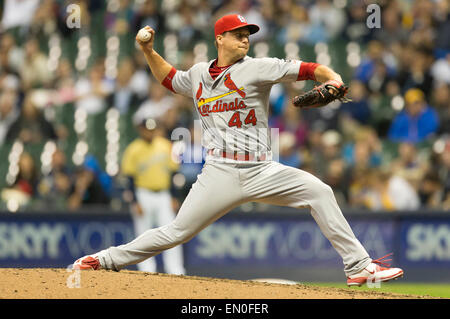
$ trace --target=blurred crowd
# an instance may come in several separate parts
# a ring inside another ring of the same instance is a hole
[[[154,81],[143,55],[135,44],[135,34],[142,26],[149,25],[157,31],[156,48],[177,68],[186,70],[201,58],[206,49],[197,43],[213,44],[213,24],[221,15],[238,12],[262,29],[250,38],[252,45],[267,44],[269,48],[283,48],[288,44],[298,44],[300,60],[304,48],[327,44],[330,51],[336,43],[353,54],[331,62],[349,85],[351,102],[343,104],[337,102],[320,109],[298,110],[290,102],[292,97],[306,89],[297,83],[275,85],[271,93],[269,126],[279,129],[279,162],[312,172],[331,186],[341,207],[379,211],[414,210],[450,210],[450,21],[449,2],[445,0],[409,0],[375,1],[319,0],[315,1],[287,0],[122,0],[95,1],[37,0],[4,0],[0,6],[0,151],[2,158],[0,165],[3,208],[14,211],[21,208],[75,210],[92,205],[106,205],[120,209],[122,201],[120,169],[106,169],[107,160],[92,152],[93,146],[83,153],[76,143],[87,136],[78,119],[94,117],[115,110],[128,124],[120,128],[122,144],[116,152],[120,158],[121,151],[136,135],[133,125],[136,118],[149,117],[159,118],[169,139],[177,128],[183,127],[195,132],[196,114],[191,100],[173,94]],[[173,194],[181,203],[203,164],[184,161],[174,179]],[[375,2],[380,9],[381,28],[369,28],[367,5]],[[197,137],[183,157],[190,157],[200,146]],[[215,58],[215,51],[210,49],[206,60]],[[272,55],[284,58],[284,50]],[[77,155],[69,145],[77,145]]]

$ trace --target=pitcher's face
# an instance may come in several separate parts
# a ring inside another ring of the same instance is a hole
[[[247,55],[250,45],[249,39],[250,33],[247,27],[243,27],[238,29],[226,32],[221,35],[217,35],[217,41],[224,49],[226,51],[231,53],[237,57],[241,58]]]

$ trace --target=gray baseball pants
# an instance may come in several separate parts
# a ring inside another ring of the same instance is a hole
[[[343,215],[337,203],[331,188],[310,173],[272,161],[226,163],[215,161],[207,161],[174,220],[170,223],[161,227],[148,230],[129,243],[103,250],[97,254],[102,267],[106,269],[119,270],[125,266],[139,263],[168,249],[188,241],[206,227],[236,207],[246,202],[262,202],[267,204],[297,208],[310,207],[312,215],[322,232],[343,259],[344,271],[347,276],[355,274],[363,270],[372,261],[364,248],[355,236]]]

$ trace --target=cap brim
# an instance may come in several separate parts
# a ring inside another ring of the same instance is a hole
[[[253,34],[259,31],[260,29],[258,25],[252,24],[247,24],[245,25],[241,25],[231,29],[230,29],[226,31],[230,31],[238,29],[247,27],[249,30],[250,34]]]
[[[258,26],[254,24],[248,24],[247,27],[249,28],[250,34],[253,34],[259,31],[260,30],[259,26]]]

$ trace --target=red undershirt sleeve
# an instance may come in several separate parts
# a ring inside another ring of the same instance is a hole
[[[321,64],[310,62],[302,62],[300,66],[297,81],[308,80],[316,80],[315,77],[314,73],[315,69]]]
[[[177,71],[173,66],[171,70],[166,77],[161,83],[162,85],[174,93],[176,93],[173,88],[172,85],[172,81],[174,76]]]

